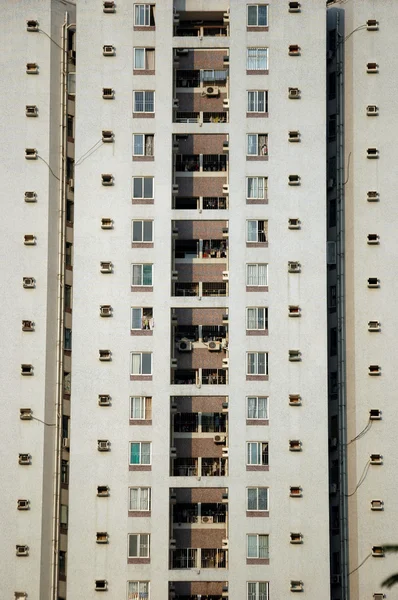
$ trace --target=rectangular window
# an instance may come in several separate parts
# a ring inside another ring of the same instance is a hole
[[[133,156],[154,156],[154,134],[133,134]]]
[[[247,442],[247,465],[268,466],[268,442]]]
[[[268,134],[247,134],[247,156],[268,156]]]
[[[247,309],[247,319],[246,330],[264,330],[268,329],[268,309],[264,307],[251,307]]]
[[[265,199],[266,197],[267,182],[267,178],[263,177],[259,177],[246,177],[247,185],[247,199]]]
[[[151,442],[130,442],[130,465],[151,465]]]
[[[268,271],[268,264],[247,264],[246,278],[246,282],[247,286],[268,286],[268,279],[267,275]]]
[[[72,330],[68,328],[65,328],[64,331],[64,349],[70,351],[72,350]]]
[[[268,48],[247,48],[247,70],[253,71],[258,70],[264,71],[268,69]]]
[[[151,397],[140,396],[138,397],[130,397],[130,419],[135,420],[146,420],[151,419]]]
[[[268,225],[267,221],[261,220],[247,220],[247,242],[259,243],[263,243],[267,242],[267,225]]]
[[[128,600],[150,600],[149,589],[149,581],[129,581],[128,584]]]
[[[134,91],[133,94],[133,112],[155,113],[155,91]]]
[[[247,397],[247,419],[253,419],[268,420],[269,416],[268,415],[268,397]]]
[[[129,534],[128,539],[128,558],[149,558],[150,554],[150,535],[141,533],[139,534]]]
[[[247,27],[268,27],[268,6],[263,4],[264,5],[249,5],[247,8]]]
[[[131,369],[132,367],[131,375],[152,375],[152,352],[132,352],[132,364]]]
[[[154,177],[133,177],[133,199],[154,199]]]
[[[268,113],[268,91],[252,90],[254,91],[248,91],[248,97],[247,112],[260,113]]]
[[[268,353],[264,352],[247,352],[247,375],[268,375]]]
[[[130,487],[129,490],[129,511],[151,511],[151,487]]]
[[[268,511],[268,496],[269,492],[268,488],[264,487],[258,487],[254,488],[250,487],[251,488],[247,488],[247,511]]]
[[[72,138],[74,138],[74,116],[70,115],[68,115],[67,120],[67,137]]]
[[[131,330],[152,330],[154,325],[153,316],[153,307],[133,307],[131,310]]]
[[[68,525],[68,506],[63,504],[61,504],[60,517],[60,526],[65,529],[67,529]]]
[[[153,221],[151,220],[146,221],[142,220],[138,220],[136,221],[132,221],[132,241],[135,242],[149,242],[147,243],[153,242]]]
[[[151,27],[155,26],[154,13],[154,5],[146,4],[136,4],[134,7],[134,25],[140,27]]]
[[[132,286],[153,286],[153,264],[132,264]]]
[[[67,485],[69,482],[69,464],[67,460],[62,460],[61,467],[61,483]]]
[[[247,537],[247,558],[262,558],[269,559],[269,536],[261,534],[248,534]]]
[[[269,592],[268,594],[269,586],[269,582],[247,582],[247,600],[269,600]]]
[[[134,48],[134,69],[139,70],[146,70],[155,71],[155,48]]]

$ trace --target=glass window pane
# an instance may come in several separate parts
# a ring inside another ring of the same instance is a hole
[[[153,225],[152,221],[144,221],[143,224],[143,241],[146,242],[151,242],[153,238],[152,235],[152,231]]]
[[[258,94],[258,106],[257,111],[260,112],[265,112],[265,92],[263,91],[259,91]]]
[[[133,242],[138,242],[142,241],[142,221],[133,221]]]
[[[256,92],[253,91],[249,91],[248,94],[248,106],[247,108],[248,112],[256,112],[255,99]]]
[[[142,374],[144,375],[151,374],[152,370],[152,354],[150,353],[143,353],[142,356]]]
[[[247,600],[259,600],[257,599],[256,588],[256,583],[254,582],[248,582],[248,586],[247,591],[248,591]]]
[[[258,8],[258,26],[262,27],[267,26],[267,6],[265,5],[259,5]]]
[[[138,510],[138,488],[131,488],[130,491],[130,498],[129,509],[132,510]]]
[[[143,184],[142,178],[134,178],[133,181],[133,197],[136,198],[142,198],[142,182]]]
[[[258,556],[257,551],[258,553],[257,546],[257,536],[255,535],[248,535],[247,538],[247,556],[250,558],[255,558]]]
[[[247,363],[248,361],[247,368],[247,373],[250,374],[255,374],[255,354],[253,353],[248,353],[247,358]]]
[[[257,24],[257,6],[255,5],[251,6],[248,6],[248,26],[256,26]]]
[[[268,492],[267,488],[258,488],[258,510],[268,510]]]
[[[256,313],[256,309],[252,308],[248,308],[247,311],[247,329],[255,329],[256,327],[256,321],[255,317]]]
[[[261,419],[266,419],[268,418],[267,411],[267,398],[263,397],[261,397],[257,399],[258,405],[258,418]]]
[[[146,286],[151,286],[153,281],[152,280],[152,265],[143,265],[143,285]]]
[[[267,284],[267,265],[258,265],[258,285],[262,286],[266,286]]]
[[[134,329],[142,329],[142,309],[140,308],[133,308],[132,311],[132,321],[131,328]]]
[[[249,134],[247,137],[247,154],[250,155],[256,155],[258,154],[257,149],[257,135],[255,134]]]
[[[258,600],[268,600],[268,583],[266,582],[259,582],[259,596]]]
[[[138,536],[136,535],[129,535],[129,555],[130,557],[134,557],[138,556]]]
[[[152,91],[147,91],[149,92],[145,92],[145,112],[154,112],[154,92]]]
[[[132,285],[135,286],[142,285],[142,265],[133,265],[132,276]]]
[[[144,178],[144,198],[153,198],[153,178],[151,177],[146,177],[148,178]]]
[[[143,48],[135,48],[134,51],[134,68],[137,69],[144,69],[145,67],[145,49]]]
[[[140,534],[140,555],[141,557],[145,557],[149,556],[149,535],[147,534]]]
[[[140,91],[136,91],[138,92],[134,92],[134,105],[135,103],[134,110],[136,112],[143,112],[144,110],[144,92]]]
[[[138,155],[142,156],[144,153],[144,135],[142,134],[135,134],[134,137],[134,149],[133,151],[134,155]]]
[[[248,510],[257,510],[257,489],[255,488],[249,488],[247,491]]]
[[[269,539],[268,535],[260,535],[258,536],[259,540],[259,558],[268,558],[269,553],[268,550],[268,543]]]
[[[264,375],[266,374],[265,363],[265,353],[259,353],[257,354],[258,368],[258,374]]]
[[[252,220],[248,220],[250,221],[247,221],[247,241],[250,242],[256,242],[257,240],[257,221]]]
[[[131,443],[130,448],[130,464],[140,464],[140,444],[138,443]]]
[[[141,443],[141,464],[150,464],[150,452],[151,444],[149,443]]]

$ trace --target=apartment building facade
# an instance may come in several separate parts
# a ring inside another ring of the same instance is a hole
[[[329,598],[327,398],[325,222],[325,68],[325,8],[324,3],[264,3],[239,1],[130,3],[78,1],[77,78],[76,132],[74,258],[74,318],[71,441],[70,519],[67,593],[70,598],[95,598],[101,590],[112,597],[184,599],[242,597],[258,600],[304,590],[308,598]]]

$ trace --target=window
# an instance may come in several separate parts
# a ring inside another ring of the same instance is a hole
[[[269,490],[265,487],[251,488],[247,488],[247,511],[268,511],[268,496]]]
[[[151,487],[130,487],[129,490],[129,511],[151,511]]]
[[[247,375],[268,375],[268,354],[264,352],[247,352]]]
[[[252,243],[267,243],[267,221],[261,220],[247,220],[247,242]]]
[[[247,582],[247,600],[268,600],[269,596],[268,594],[269,586],[268,582]]]
[[[130,442],[130,465],[151,465],[151,442]]]
[[[153,264],[132,264],[132,286],[153,286]]]
[[[148,558],[150,555],[150,538],[149,534],[139,533],[141,534],[129,534],[128,539],[128,554],[129,558]]]
[[[154,177],[133,177],[133,199],[154,199]]]
[[[69,482],[69,464],[67,460],[62,460],[61,465],[61,483],[67,485]]]
[[[150,596],[149,595],[149,581],[129,581],[128,584],[128,600],[149,600]]]
[[[261,534],[248,534],[247,537],[247,558],[269,558],[269,536]]]
[[[60,525],[63,529],[67,529],[68,525],[68,506],[63,504],[61,504],[60,511]]]
[[[133,134],[133,156],[154,156],[154,134]]]
[[[133,112],[155,113],[155,91],[135,91],[133,94],[133,106],[134,104]]]
[[[134,7],[134,25],[141,27],[151,27],[155,26],[154,13],[154,6],[149,4],[136,4]]]
[[[268,264],[247,264],[246,278],[246,282],[247,286],[268,286],[268,279],[267,275],[268,269]]]
[[[247,112],[252,113],[268,113],[268,91],[258,91],[248,91],[248,97]]]
[[[72,287],[69,285],[65,285],[64,292],[64,301],[65,309],[71,309],[72,303]]]
[[[70,115],[68,115],[67,120],[67,137],[72,138],[74,138],[74,116]]]
[[[268,442],[247,442],[247,465],[268,466]]]
[[[268,156],[268,138],[267,134],[247,134],[247,156]]]
[[[68,328],[65,328],[64,331],[64,349],[68,351],[71,351],[72,347],[72,330]]]
[[[266,420],[269,418],[268,413],[268,397],[247,397],[247,419],[255,419]]]
[[[263,177],[247,177],[247,199],[265,199],[266,197],[267,182],[267,178]]]
[[[153,242],[153,221],[151,220],[145,221],[139,220],[132,222],[132,241],[135,242],[149,242],[147,243]]]
[[[152,330],[154,325],[153,316],[153,309],[150,307],[133,307],[131,314],[131,330]]]
[[[151,418],[151,397],[140,396],[138,397],[130,397],[130,419],[135,420],[147,420]]]
[[[152,375],[152,352],[132,352],[132,375]]]
[[[246,330],[264,330],[268,329],[268,309],[263,307],[251,307],[247,309],[247,319]]]
[[[249,5],[247,8],[247,27],[268,27],[268,5]]]
[[[134,48],[134,69],[139,70],[144,70],[155,71],[155,48]]]
[[[65,575],[66,571],[66,552],[64,551],[59,551],[59,571],[60,575]]]
[[[247,70],[253,71],[258,70],[264,71],[268,69],[268,48],[247,48]]]

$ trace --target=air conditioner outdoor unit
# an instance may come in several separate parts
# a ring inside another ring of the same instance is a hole
[[[192,352],[193,347],[192,346],[192,342],[189,340],[185,338],[184,338],[178,343],[177,347],[180,352]]]
[[[36,20],[27,20],[27,31],[30,32],[38,32],[39,30],[39,22]]]
[[[16,556],[28,556],[29,554],[29,549],[27,545],[16,545]]]
[[[23,420],[32,420],[33,416],[33,412],[31,408],[20,408],[20,419]]]
[[[70,442],[69,438],[63,438],[62,443],[62,447],[65,449],[69,449],[70,447]]]
[[[201,519],[201,523],[206,524],[208,524],[213,523],[214,517],[212,516],[202,516]]]
[[[187,48],[179,48],[177,49],[176,50],[176,54],[177,56],[181,56],[188,55],[189,51],[189,49]]]
[[[112,45],[104,45],[103,48],[103,55],[106,56],[113,56],[116,54],[116,50],[114,46]]]
[[[208,350],[211,351],[221,351],[222,347],[222,346],[221,342],[210,341],[208,344]]]
[[[209,86],[205,88],[205,92],[206,96],[210,97],[214,97],[219,95],[219,88],[217,87]]]
[[[17,510],[29,510],[30,506],[30,501],[27,499],[18,499],[17,502]]]
[[[110,449],[110,441],[108,440],[98,440],[98,451],[109,451]]]
[[[103,130],[102,133],[102,141],[105,143],[113,143],[114,141],[114,135],[113,131],[109,130]]]
[[[370,116],[377,116],[379,111],[377,106],[375,105],[368,105],[366,109],[367,115]]]
[[[24,195],[25,202],[36,202],[37,200],[37,196],[36,192],[32,191],[26,191]]]
[[[103,317],[111,317],[112,315],[112,306],[110,305],[101,305],[100,308],[100,316]]]
[[[26,105],[26,116],[31,117],[37,117],[38,115],[38,109],[36,105]]]
[[[32,458],[30,454],[19,454],[19,464],[22,465],[31,465],[31,462]]]
[[[225,443],[226,441],[226,436],[219,435],[215,435],[214,437],[214,441],[216,444]]]
[[[110,406],[111,402],[111,400],[110,395],[106,394],[102,394],[98,396],[98,404],[101,406]]]
[[[108,497],[110,494],[110,490],[108,486],[97,486],[97,496],[100,497]]]
[[[105,0],[103,3],[103,12],[106,13],[115,13],[116,11],[115,3],[114,0]]]

